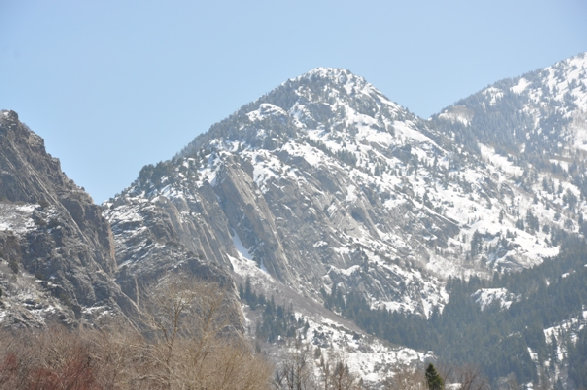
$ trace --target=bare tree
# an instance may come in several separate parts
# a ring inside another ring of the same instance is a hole
[[[67,329],[61,326],[54,326],[44,330],[24,330],[20,332],[0,332],[0,389],[18,390],[23,389],[78,389],[82,390],[107,389],[193,389],[246,390],[269,389],[272,367],[262,358],[254,353],[248,342],[236,332],[227,332],[229,319],[225,311],[226,294],[217,285],[206,283],[170,283],[151,290],[150,300],[142,299],[145,303],[143,314],[149,329],[142,333],[128,324],[118,324],[102,330],[81,328]]]
[[[358,388],[357,379],[354,375],[350,373],[348,366],[344,360],[335,360],[334,368],[331,375],[330,383],[333,390],[349,390]]]
[[[398,389],[405,390],[422,390],[426,388],[426,380],[423,371],[411,366],[403,366],[392,376],[386,378],[383,384],[383,388],[386,390],[394,390]]]
[[[325,360],[323,354],[320,359],[319,368],[321,372],[322,384],[322,388],[326,390],[347,390],[360,388],[358,377],[350,372],[346,361],[342,356],[330,353]]]
[[[477,366],[469,365],[464,365],[466,366],[461,366],[456,369],[456,377],[454,382],[460,384],[460,390],[489,390],[490,386],[488,381],[486,377],[482,374],[480,370]]]
[[[153,337],[155,341],[151,348],[151,358],[154,363],[151,377],[158,387],[168,389],[182,388],[203,389],[239,389],[243,388],[258,389],[267,388],[269,383],[270,367],[264,360],[254,354],[248,344],[235,332],[229,332],[230,318],[227,312],[227,293],[216,284],[185,279],[181,279],[159,286],[149,303],[146,318],[153,327]]]
[[[2,361],[0,365],[0,386],[4,389],[65,389],[72,388],[85,390],[100,389],[98,378],[99,365],[91,359],[94,351],[90,342],[80,337],[70,337],[70,332],[62,326],[55,326],[44,332],[30,332],[26,331],[15,334],[3,334],[1,348],[3,352]]]
[[[274,385],[275,389],[284,390],[310,390],[317,389],[314,376],[311,355],[310,351],[305,347],[298,345],[296,351],[283,361],[281,363],[275,372]]]

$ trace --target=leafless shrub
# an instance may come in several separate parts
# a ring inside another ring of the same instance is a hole
[[[456,365],[442,366],[441,364],[440,370],[442,375],[445,379],[446,383],[450,383],[459,384],[459,390],[490,390],[489,380],[484,376],[479,367],[472,364],[464,364],[466,365],[454,366]]]
[[[284,359],[278,367],[275,373],[274,384],[275,389],[284,390],[310,390],[317,389],[317,387],[313,372],[313,368],[311,354],[307,348],[298,345],[295,351],[288,356],[288,358]]]
[[[254,354],[246,341],[227,331],[228,319],[223,310],[224,293],[217,285],[182,281],[166,285],[152,294],[152,299],[146,303],[143,312],[145,321],[149,329],[142,333],[129,326],[119,326],[108,329],[67,329],[61,326],[52,326],[44,330],[30,330],[18,332],[3,332],[0,336],[0,389],[78,389],[83,390],[106,389],[213,389],[226,390],[239,389],[252,390],[269,388],[269,380],[272,368],[264,359]]]
[[[383,383],[383,388],[386,390],[419,390],[426,389],[426,380],[424,374],[424,370],[411,366],[404,366],[397,371],[394,375],[385,379]]]

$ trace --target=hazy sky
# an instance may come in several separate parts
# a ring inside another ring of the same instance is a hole
[[[169,159],[192,139],[242,106],[266,93],[288,79],[315,67],[341,67],[363,76],[391,99],[424,118],[500,79],[540,68],[587,50],[587,1],[577,0],[356,1],[180,1],[0,0],[0,108],[16,109],[22,121],[45,139],[47,151],[61,160],[63,170],[100,203],[131,184],[143,165]]]

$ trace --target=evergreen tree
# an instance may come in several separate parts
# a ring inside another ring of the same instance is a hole
[[[587,388],[587,328],[583,328],[578,335],[576,345],[569,347],[569,379],[575,384],[576,388]]]
[[[483,251],[483,236],[476,230],[473,235],[473,237],[471,241],[471,256],[473,257],[479,254]]]
[[[432,363],[430,363],[427,368],[425,373],[426,381],[429,390],[440,390],[444,389],[444,381],[438,373]]]

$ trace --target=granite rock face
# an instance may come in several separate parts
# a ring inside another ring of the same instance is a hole
[[[89,195],[62,172],[59,161],[45,151],[43,140],[22,123],[14,111],[0,111],[0,271],[1,304],[0,321],[4,327],[25,326],[43,326],[52,321],[70,324],[85,322],[95,325],[106,324],[112,321],[130,321],[139,326],[146,326],[137,303],[142,299],[149,298],[149,291],[175,277],[217,283],[227,292],[224,307],[232,328],[238,332],[242,331],[242,317],[235,284],[229,274],[222,269],[222,262],[209,262],[202,259],[225,257],[225,250],[206,238],[211,235],[221,236],[222,231],[195,221],[188,225],[182,223],[188,205],[170,202],[162,196],[141,209],[150,224],[131,218],[113,225],[115,230],[135,228],[141,232],[121,240],[116,251],[109,221],[104,217],[103,208],[95,204]],[[185,237],[195,237],[195,243],[185,246]],[[210,207],[210,216],[218,211],[204,202],[203,207]],[[208,196],[215,205],[216,197],[210,192]],[[142,259],[137,264],[130,261],[137,258]]]
[[[76,322],[82,320],[93,322],[135,311],[134,304],[120,289],[114,279],[117,266],[114,254],[114,244],[109,224],[105,219],[99,206],[94,204],[91,197],[61,171],[59,160],[46,153],[43,140],[22,123],[14,111],[0,111],[0,267],[4,268],[1,275],[3,315],[3,326],[9,326],[15,323],[31,326],[41,325],[49,319],[54,319],[64,322]]]

